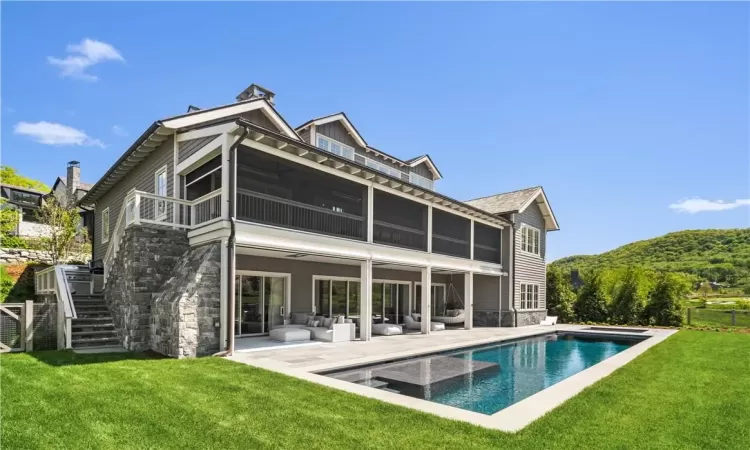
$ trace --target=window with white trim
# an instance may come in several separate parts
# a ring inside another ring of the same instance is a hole
[[[521,230],[521,250],[525,252],[530,253],[537,255],[541,255],[540,241],[540,237],[541,233],[539,229],[526,225],[522,225]]]
[[[167,167],[166,165],[155,172],[155,194],[159,196],[166,197],[167,195]],[[163,200],[157,200],[156,203],[155,220],[162,220],[166,219],[167,213],[167,203]]]
[[[354,160],[354,155],[355,153],[353,148],[344,144],[334,140],[325,136],[317,136],[317,147],[321,149],[345,158],[352,160]]]
[[[101,217],[101,243],[107,243],[109,240],[110,229],[109,212],[109,208],[105,208],[102,212]]]
[[[539,309],[539,284],[532,284],[520,283],[520,309],[524,310],[527,309]]]

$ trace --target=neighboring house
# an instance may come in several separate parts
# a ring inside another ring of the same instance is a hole
[[[428,154],[405,160],[371,146],[344,113],[322,116],[293,129],[274,107],[274,93],[253,84],[237,96],[237,103],[206,109],[191,107],[188,113],[153,122],[79,202],[95,211],[93,258],[104,262],[104,298],[115,325],[118,343],[132,350],[152,350],[175,357],[205,355],[226,349],[231,351],[236,337],[264,335],[293,318],[292,313],[316,313],[326,325],[336,316],[352,324],[361,341],[387,332],[417,316],[416,328],[426,334],[439,327],[432,322],[459,323],[466,328],[516,323],[503,317],[513,311],[511,296],[513,225],[517,216],[530,215],[536,206],[507,216],[450,198],[435,189],[442,175]],[[535,273],[530,275],[535,282],[544,278],[543,250]],[[543,301],[537,304],[534,320],[543,316]],[[535,245],[544,246],[542,234]]]
[[[509,267],[513,302],[513,314],[503,314],[503,326],[513,325],[520,326],[537,324],[546,317],[546,232],[559,230],[558,224],[541,186],[537,186],[516,191],[498,194],[467,201],[466,203],[501,217],[511,222],[514,226],[508,230],[513,233],[512,239],[514,243],[511,253]]]
[[[92,184],[81,181],[81,174],[80,163],[77,161],[70,161],[67,165],[66,176],[59,176],[55,181],[52,187],[50,194],[54,195],[61,204],[68,204],[75,205],[86,195],[93,185]],[[94,217],[93,209],[83,208],[79,208],[79,213],[81,216],[81,227],[86,228],[90,239],[93,235]]]
[[[37,212],[50,196],[54,196],[61,204],[73,206],[84,197],[92,185],[80,181],[80,162],[72,161],[67,164],[67,176],[57,178],[50,191],[41,191],[33,189],[9,185],[2,183],[2,198],[6,199],[6,203],[19,211],[19,222],[16,232],[17,236],[30,237],[38,237],[46,234],[49,230],[49,226],[39,223]],[[93,236],[94,215],[92,209],[78,208],[81,216],[81,227],[86,227],[90,236]]]
[[[4,183],[0,183],[0,189],[2,197],[5,201],[3,207],[8,208],[12,208],[18,211],[19,219],[15,232],[16,235],[26,237],[38,237],[44,235],[48,227],[40,223],[36,216],[43,203],[43,199],[47,192],[40,191],[35,189],[10,185]]]

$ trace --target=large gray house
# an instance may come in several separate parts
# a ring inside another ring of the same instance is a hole
[[[545,232],[559,229],[543,190],[539,187],[463,202],[442,194],[436,186],[442,175],[428,154],[404,160],[371,146],[344,113],[319,117],[294,128],[276,111],[273,92],[253,84],[238,95],[235,103],[208,109],[190,108],[188,113],[154,122],[81,199],[80,205],[95,208],[93,259],[104,262],[104,302],[114,324],[113,336],[78,334],[79,346],[112,340],[132,350],[152,350],[175,357],[196,356],[234,350],[235,339],[272,334],[293,325],[310,328],[311,338],[338,341],[409,332],[436,333],[445,326],[469,329],[474,326],[517,326],[537,323],[545,317]]]

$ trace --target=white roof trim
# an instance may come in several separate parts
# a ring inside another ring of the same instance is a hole
[[[287,125],[278,113],[269,105],[265,99],[254,99],[213,109],[198,111],[189,115],[174,118],[161,121],[161,126],[171,129],[178,129],[195,126],[207,122],[259,109],[275,124],[282,133],[298,141],[299,137],[293,129]]]
[[[540,187],[534,195],[520,208],[518,212],[521,213],[526,209],[541,196],[542,201],[538,203],[543,216],[545,220],[545,227],[547,231],[552,231],[560,229],[557,221],[552,211],[543,189]]]
[[[434,179],[441,179],[442,177],[440,173],[437,168],[428,156],[425,155],[409,163],[409,167],[414,167],[422,163],[426,163],[431,171],[432,171],[436,178]]]
[[[342,112],[331,116],[328,116],[314,121],[310,124],[317,126],[337,121],[343,122],[342,123],[349,133],[360,146],[366,148],[368,147],[366,142],[361,135],[357,132],[355,128]]]

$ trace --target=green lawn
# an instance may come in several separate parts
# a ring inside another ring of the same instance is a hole
[[[722,448],[750,449],[750,335],[683,330],[517,434],[513,435],[474,427],[216,358],[189,360],[149,359],[132,354],[76,355],[62,352],[4,355],[0,358],[2,448],[271,448],[309,449],[322,448],[448,448],[452,449],[485,448]]]

